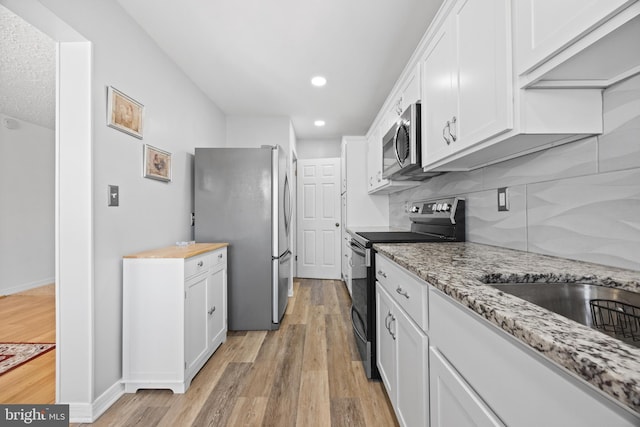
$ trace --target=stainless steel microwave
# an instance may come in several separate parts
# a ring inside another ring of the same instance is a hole
[[[383,138],[383,178],[397,180],[420,180],[436,175],[433,173],[427,173],[423,172],[421,164],[421,128],[420,124],[421,114],[421,106],[419,102],[411,105],[400,115],[398,120],[385,135]]]

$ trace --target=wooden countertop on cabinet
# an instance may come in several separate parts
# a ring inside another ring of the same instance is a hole
[[[188,258],[229,246],[229,243],[197,243],[186,246],[179,246],[175,245],[151,250],[144,251],[124,256],[123,258]]]

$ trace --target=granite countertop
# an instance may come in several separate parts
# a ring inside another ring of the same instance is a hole
[[[640,292],[640,272],[554,257],[467,242],[463,243],[426,243],[374,244],[376,251],[402,266],[515,337],[550,360],[586,381],[637,413],[640,413],[640,348],[635,347],[533,304],[493,288],[485,283],[528,282],[570,282],[581,281]]]

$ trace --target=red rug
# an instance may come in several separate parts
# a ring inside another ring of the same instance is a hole
[[[1,375],[55,348],[55,344],[47,343],[0,343],[0,375]]]

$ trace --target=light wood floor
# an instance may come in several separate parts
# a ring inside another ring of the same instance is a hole
[[[0,297],[0,342],[55,343],[55,298],[53,284],[38,289],[8,296]],[[56,350],[52,350],[0,376],[0,404],[47,404],[55,402],[55,358]]]
[[[141,390],[134,394],[125,394],[92,425],[97,426],[285,426],[397,426],[397,422],[381,382],[367,380],[355,346],[351,329],[348,293],[342,282],[303,279],[295,282],[295,298],[291,298],[281,328],[277,331],[230,332],[226,342],[217,350],[193,381],[187,393],[181,395],[165,390]]]

